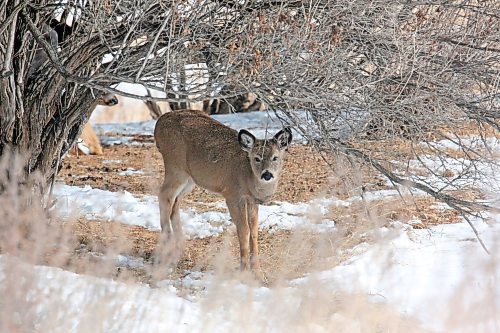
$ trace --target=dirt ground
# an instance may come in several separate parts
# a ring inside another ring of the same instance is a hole
[[[60,221],[59,225],[70,232],[75,243],[62,267],[76,272],[111,277],[125,281],[137,281],[154,284],[158,280],[179,278],[191,271],[205,271],[220,268],[227,270],[238,271],[239,246],[234,228],[230,228],[220,236],[184,241],[183,252],[177,265],[170,271],[163,269],[158,275],[152,259],[158,243],[160,233],[136,226],[130,226],[110,221],[96,221],[80,218],[75,221]],[[370,230],[376,229],[374,223],[383,224],[393,220],[409,221],[416,217],[423,221],[414,228],[422,228],[432,224],[453,222],[457,220],[456,214],[433,208],[434,201],[430,199],[413,199],[408,202],[397,198],[389,202],[373,201],[368,205],[353,205],[349,208],[331,207],[330,216],[337,224],[337,232],[318,234],[301,231],[276,231],[260,232],[259,239],[262,269],[269,283],[299,277],[314,270],[332,266],[342,261],[350,248],[362,242],[370,241]],[[65,158],[58,180],[70,185],[81,186],[88,185],[92,187],[112,191],[128,191],[135,194],[156,195],[162,180],[163,166],[161,156],[152,142],[152,137],[138,136],[139,145],[117,145],[104,147],[104,156],[71,155]],[[334,195],[342,199],[352,195],[344,187],[347,178],[353,179],[351,170],[339,172],[332,159],[324,158],[311,147],[295,143],[290,149],[286,157],[283,175],[274,200],[296,203]],[[204,204],[224,200],[220,197],[197,188],[184,200],[183,207],[192,207],[200,211],[210,209]],[[144,259],[145,265],[139,268],[125,268],[112,265],[103,266],[104,259],[119,254]],[[378,190],[387,188],[386,182],[367,171],[360,178],[367,189]],[[130,175],[122,174],[132,169],[141,172]]]
[[[58,180],[70,185],[81,186],[88,185],[92,187],[112,191],[128,191],[135,194],[143,194],[156,195],[163,177],[163,164],[161,156],[154,145],[146,138],[141,137],[142,144],[133,146],[119,145],[104,147],[104,156],[70,155],[64,161]],[[89,269],[95,260],[91,259],[95,253],[125,254],[146,259],[147,265],[151,264],[151,256],[157,247],[159,232],[151,231],[141,227],[124,225],[114,222],[91,221],[81,218],[70,223],[80,248],[78,254],[72,257],[70,266],[76,271]],[[278,201],[300,202],[335,194],[331,185],[337,178],[332,170],[319,154],[312,147],[301,145],[293,145],[286,157],[284,170],[277,193],[273,198]],[[276,231],[271,233],[261,232],[259,242],[262,255],[262,268],[269,280],[274,281],[277,277],[284,278],[299,277],[315,263],[314,257],[317,251],[314,244],[323,242],[318,235],[301,233],[301,238],[287,231]],[[239,247],[235,231],[230,229],[221,236],[189,240],[185,241],[183,254],[173,274],[180,277],[184,271],[213,269],[217,259],[222,251],[226,251],[230,263],[229,267],[238,267]],[[182,207],[193,207],[200,211],[213,208],[204,204],[224,200],[221,196],[216,195],[196,187],[184,200]],[[106,272],[127,279],[133,276],[143,282],[151,282],[151,273],[143,269],[121,269],[114,272]],[[130,175],[119,174],[130,168],[143,171],[141,173]],[[297,247],[302,247],[301,252],[297,252]]]
[[[88,185],[92,187],[112,191],[126,191],[136,194],[145,194],[156,195],[163,178],[163,162],[157,148],[151,143],[144,143],[140,145],[129,146],[119,145],[104,147],[104,155],[99,156],[83,155],[73,155],[66,158],[58,178],[69,185],[81,186]],[[278,201],[299,202],[307,201],[315,197],[329,193],[329,183],[334,177],[333,173],[321,156],[310,147],[302,145],[293,145],[286,157],[284,169],[280,182],[278,191],[273,198]],[[196,202],[201,201],[205,202],[220,201],[221,197],[197,188],[185,198],[187,202]],[[141,171],[144,173],[129,175],[119,175],[130,168]]]

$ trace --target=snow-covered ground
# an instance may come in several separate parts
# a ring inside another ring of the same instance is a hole
[[[213,118],[232,128],[239,130],[244,128],[252,132],[256,137],[260,138],[269,137],[273,135],[282,128],[282,126],[287,124],[283,119],[281,114],[281,119],[272,113],[264,112],[250,112],[248,113],[243,113],[223,115],[214,115]],[[152,120],[152,121],[122,124],[96,124],[95,127],[96,131],[101,134],[110,133],[118,133],[126,135],[152,135],[156,121]],[[301,138],[297,131],[293,131],[296,139]]]
[[[419,230],[398,222],[372,231],[379,236],[374,244],[363,243],[351,249],[352,255],[338,266],[268,288],[248,285],[214,273],[190,272],[185,278],[175,281],[165,280],[154,288],[146,285],[129,285],[105,279],[76,274],[52,267],[34,266],[9,255],[0,255],[0,293],[15,286],[24,291],[16,293],[6,304],[0,297],[0,305],[5,309],[12,308],[13,322],[23,322],[25,312],[29,312],[29,330],[41,332],[177,332],[289,331],[294,332],[407,332],[407,319],[413,328],[437,332],[500,332],[500,213],[484,213],[488,220],[472,220],[491,255],[484,253],[467,223],[446,224]],[[57,200],[52,212],[64,218],[76,214],[91,219],[141,225],[154,230],[159,230],[159,213],[157,197],[56,184],[54,195]],[[329,207],[348,206],[360,198],[345,199],[325,198],[297,204],[278,202],[263,206],[259,212],[261,233],[280,229],[295,230],[302,228],[335,236],[335,222],[327,218]],[[232,226],[228,213],[221,209],[225,203],[212,203],[213,211],[198,212],[194,209],[184,209],[181,214],[184,232],[189,237],[207,237],[219,234]],[[101,125],[103,131],[127,135],[152,133],[153,123],[145,123],[135,126]],[[275,131],[282,125],[271,125],[263,118],[245,126],[262,135],[266,130]],[[376,200],[399,195],[395,189],[365,193],[364,200]],[[140,260],[123,256],[114,259],[117,266],[143,265]],[[200,293],[180,298],[179,287],[196,286]],[[490,172],[486,182],[496,189],[500,183],[500,173]],[[237,129],[243,127],[241,121],[228,116],[225,122]],[[489,192],[491,202],[499,202],[497,193]],[[129,170],[131,176],[138,170]],[[373,311],[382,307],[386,311]]]
[[[403,314],[418,318],[424,327],[443,332],[497,332],[500,327],[500,258],[497,253],[500,248],[500,223],[487,224],[475,221],[482,237],[494,255],[487,256],[471,233],[470,227],[465,223],[441,225],[425,230],[414,230],[408,227],[397,230],[385,230],[390,233],[396,232],[396,237],[369,247],[362,255],[353,258],[332,270],[320,273],[312,278],[335,291],[361,292],[369,294],[373,300],[390,303]],[[311,276],[295,281],[297,283],[307,283]]]
[[[54,195],[56,202],[54,213],[63,218],[74,217],[74,213],[87,218],[105,221],[113,221],[122,223],[142,226],[154,230],[160,230],[159,206],[157,197],[149,195],[133,195],[128,192],[112,192],[88,187],[79,187],[57,184],[54,189]],[[334,226],[334,222],[326,218],[328,207],[338,205],[346,205],[350,203],[332,199],[330,200],[317,200],[307,203],[292,204],[285,202],[278,202],[260,206],[259,213],[260,228],[276,230],[281,229],[291,230],[298,228],[308,228],[314,230],[331,230]],[[198,213],[193,209],[181,210],[181,216],[184,234],[190,238],[201,238],[218,235],[226,228],[232,225],[229,214],[219,212],[221,207],[225,208],[225,203],[222,201],[211,205],[213,205],[214,211]]]
[[[236,130],[246,129],[250,131],[258,138],[270,138],[284,126],[289,125],[294,125],[288,119],[282,111],[270,112],[257,112],[217,115],[212,115],[213,118],[230,127]],[[103,144],[130,144],[132,139],[130,136],[137,135],[152,135],[156,121],[153,120],[149,121],[120,124],[96,124],[92,126],[100,136]],[[335,132],[337,137],[344,139],[358,132],[363,126],[365,122],[366,112],[356,109],[341,112],[335,120]],[[308,112],[300,110],[293,111],[294,122],[310,133],[318,133],[318,129]],[[295,143],[296,142],[301,142],[305,140],[299,132],[292,128]],[[106,133],[118,133],[126,136],[120,138],[106,136]]]
[[[471,234],[470,228],[464,223],[438,226],[427,230],[415,230],[403,227],[380,230],[387,234],[375,246],[360,245],[362,253],[331,270],[309,275],[273,288],[253,287],[212,275],[190,278],[190,283],[198,282],[204,290],[201,295],[188,300],[177,296],[175,287],[168,283],[156,289],[145,285],[129,285],[105,279],[75,274],[55,268],[20,263],[18,259],[4,255],[0,257],[0,280],[3,287],[13,283],[11,274],[22,274],[23,278],[15,284],[18,288],[25,288],[28,299],[19,307],[33,311],[30,327],[39,332],[204,332],[208,331],[231,332],[238,328],[243,331],[256,331],[373,332],[363,328],[371,315],[370,308],[384,303],[398,313],[401,318],[413,318],[420,327],[439,332],[498,332],[500,325],[500,258],[498,254],[500,239],[500,217],[496,216],[492,224],[478,223],[478,229],[493,254],[489,256],[484,253]],[[355,316],[344,310],[363,294],[368,300]],[[396,327],[396,331],[407,331],[393,323],[384,323],[388,327]]]

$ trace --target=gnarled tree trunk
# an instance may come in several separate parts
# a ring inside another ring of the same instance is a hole
[[[66,153],[78,137],[91,112],[95,97],[99,92],[79,83],[78,78],[91,69],[95,62],[92,58],[99,53],[103,53],[104,48],[92,40],[79,46],[78,50],[65,59],[60,59],[56,47],[41,33],[45,23],[42,15],[19,0],[8,0],[0,9],[0,22],[4,22],[0,31],[0,43],[2,47],[0,54],[1,73],[0,88],[0,156],[9,149],[24,157],[24,174],[29,174],[36,170],[47,180],[55,175],[58,160]]]

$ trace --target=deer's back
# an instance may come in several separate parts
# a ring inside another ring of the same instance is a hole
[[[158,120],[155,127],[155,139],[159,148],[165,145],[170,145],[173,140],[180,140],[190,144],[194,147],[202,147],[210,149],[215,149],[219,150],[221,146],[232,146],[239,149],[238,140],[238,132],[213,119],[202,111],[190,110],[182,110],[164,114]]]
[[[238,142],[238,132],[213,119],[201,111],[183,110],[164,114],[159,118],[155,128],[155,138],[157,146],[162,154],[166,170],[180,169],[186,171],[197,184],[209,190],[220,193],[224,192],[224,188],[230,182],[238,182],[241,177],[251,172],[247,154],[241,148]]]

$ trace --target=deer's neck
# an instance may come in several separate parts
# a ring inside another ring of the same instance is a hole
[[[269,182],[263,182],[253,177],[250,186],[250,191],[257,203],[264,203],[270,201],[277,188],[277,181]]]

